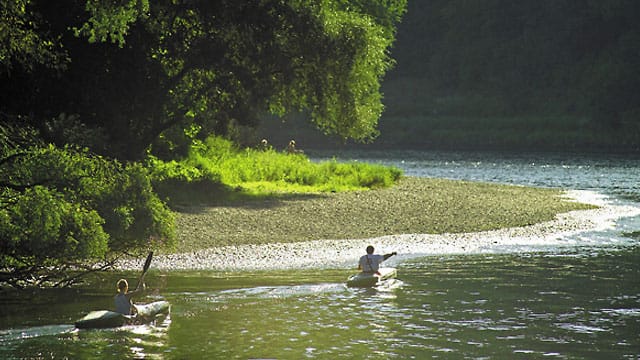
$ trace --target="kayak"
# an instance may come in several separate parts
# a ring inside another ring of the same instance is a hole
[[[394,268],[380,268],[377,273],[367,273],[361,272],[350,276],[347,280],[347,286],[352,287],[372,287],[377,285],[381,282],[388,279],[395,278],[397,275],[397,270]]]
[[[158,301],[147,304],[135,305],[137,312],[135,315],[124,315],[120,313],[108,310],[92,311],[84,317],[75,322],[75,326],[80,329],[97,328],[110,328],[133,324],[147,324],[153,322],[157,316],[169,314],[170,310],[170,304],[166,301]]]

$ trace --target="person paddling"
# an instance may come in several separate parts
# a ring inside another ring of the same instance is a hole
[[[117,289],[118,293],[115,297],[115,311],[124,315],[133,315],[137,312],[135,306],[132,302],[132,297],[139,294],[143,292],[145,288],[145,285],[143,281],[139,282],[139,283],[136,289],[130,292],[128,291],[129,287],[126,279],[120,279],[117,283]]]
[[[115,306],[116,312],[126,315],[135,315],[137,312],[136,306],[132,303],[132,297],[141,293],[145,290],[146,286],[144,282],[144,278],[150,266],[153,256],[153,250],[148,255],[143,266],[142,274],[140,276],[135,290],[130,292],[128,291],[129,287],[128,283],[126,279],[120,279],[117,283],[116,289],[118,293],[115,297]]]
[[[370,245],[366,249],[367,254],[362,256],[359,260],[359,264],[358,269],[364,273],[379,274],[379,264],[386,260],[392,256],[397,255],[397,252],[393,252],[388,254],[380,255],[374,254],[374,247]]]

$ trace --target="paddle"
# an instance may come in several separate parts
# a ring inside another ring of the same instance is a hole
[[[139,278],[138,283],[135,289],[138,289],[144,277],[150,266],[152,259],[153,255],[153,251],[150,251],[148,255],[144,264],[142,273],[140,277]]]

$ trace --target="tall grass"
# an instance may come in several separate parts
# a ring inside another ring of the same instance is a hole
[[[349,163],[340,163],[334,160],[316,163],[303,154],[290,154],[270,149],[239,149],[231,142],[218,137],[210,137],[206,141],[194,145],[187,157],[183,161],[170,163],[154,160],[155,177],[164,181],[171,179],[189,182],[207,181],[217,183],[253,194],[335,192],[390,187],[403,175],[399,169],[385,166],[355,162]]]

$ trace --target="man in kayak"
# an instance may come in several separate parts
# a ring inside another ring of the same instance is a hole
[[[122,314],[127,315],[133,315],[136,313],[136,309],[131,300],[134,295],[137,295],[143,292],[145,288],[145,285],[143,281],[140,281],[137,287],[134,291],[128,292],[128,283],[126,279],[120,279],[117,283],[117,289],[118,293],[115,297],[115,311]]]
[[[397,252],[381,255],[374,254],[374,247],[370,245],[366,248],[367,254],[362,256],[359,260],[359,264],[358,269],[365,273],[378,273],[380,263],[386,260],[392,256],[397,255]]]

